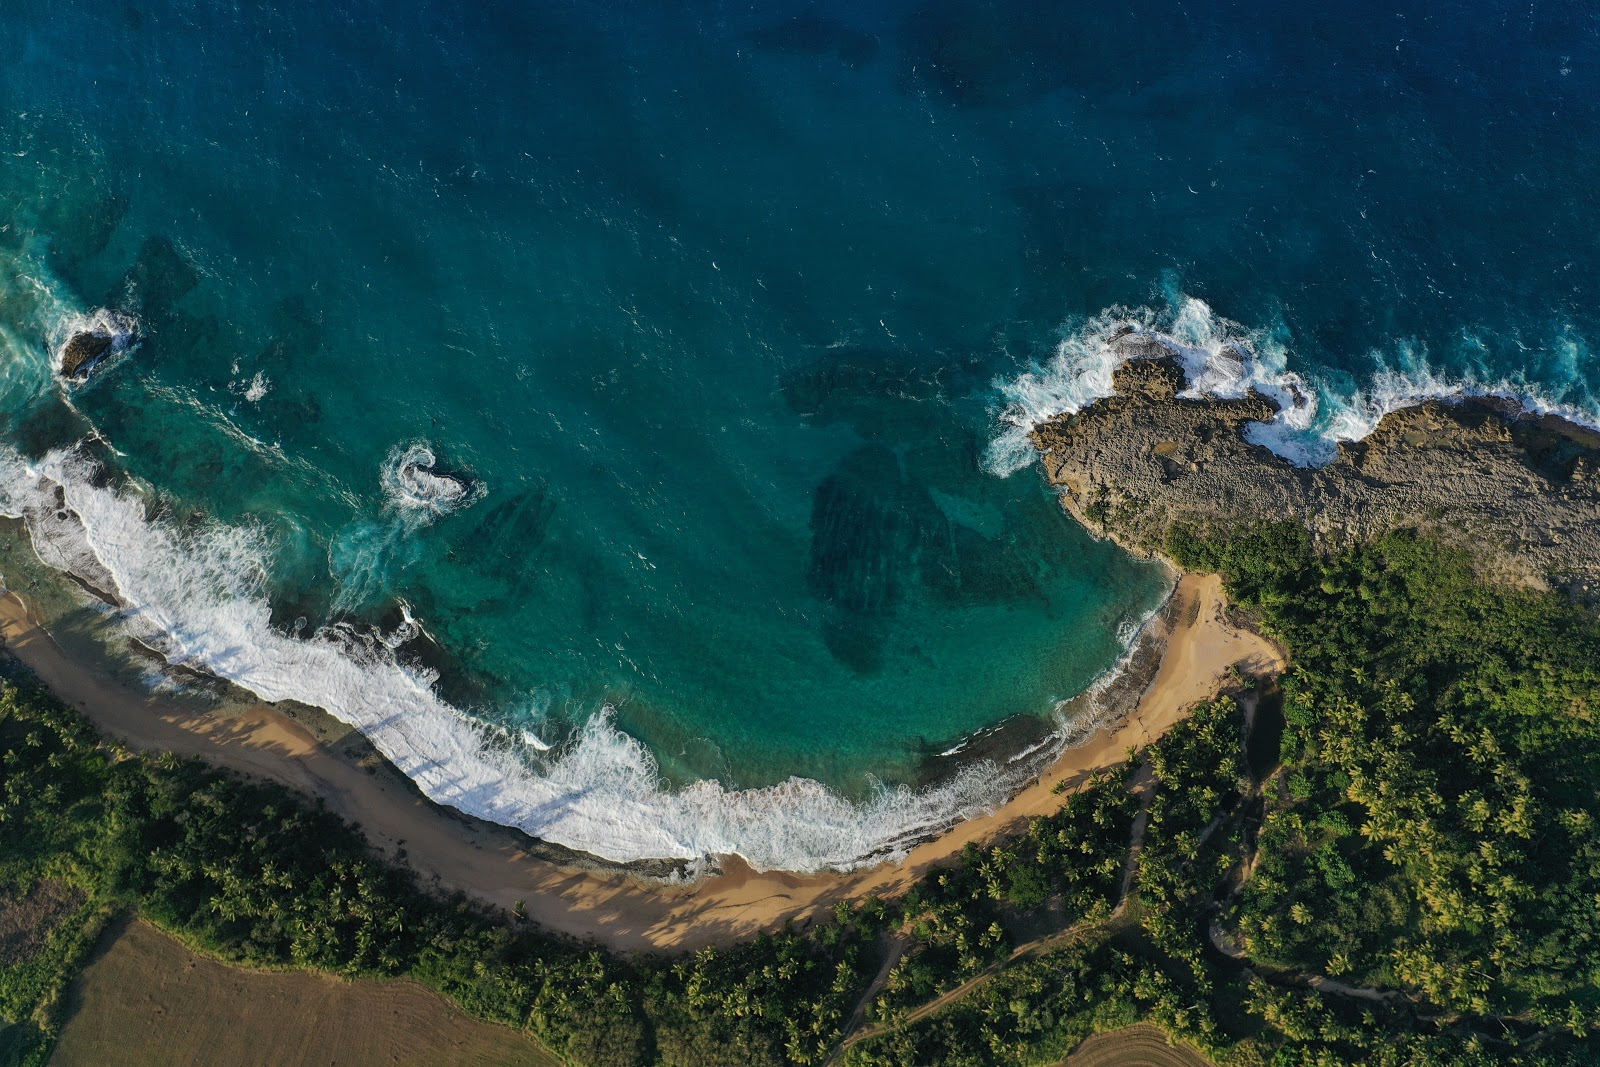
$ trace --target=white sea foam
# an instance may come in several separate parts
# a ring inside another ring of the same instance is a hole
[[[262,371],[257,371],[243,390],[244,399],[251,403],[257,403],[266,397],[271,387],[271,382]]]
[[[1386,413],[1430,399],[1450,401],[1468,397],[1494,396],[1514,400],[1533,413],[1556,414],[1580,424],[1600,427],[1600,408],[1515,379],[1487,380],[1437,371],[1418,346],[1398,342],[1391,353],[1368,353],[1377,370],[1360,389],[1341,389],[1328,380],[1311,380],[1288,369],[1289,354],[1277,330],[1248,328],[1216,314],[1204,301],[1176,293],[1165,308],[1111,308],[1068,329],[1050,359],[1009,381],[995,382],[998,392],[997,431],[985,454],[985,468],[1004,477],[1030,464],[1035,456],[1030,435],[1035,426],[1056,415],[1075,412],[1114,393],[1113,375],[1122,358],[1113,338],[1129,330],[1158,337],[1181,359],[1190,384],[1184,395],[1237,399],[1254,390],[1275,400],[1281,410],[1274,419],[1247,427],[1246,438],[1301,466],[1319,466],[1334,458],[1339,442],[1358,440],[1370,433]],[[1579,379],[1574,366],[1566,376],[1568,383]]]
[[[400,514],[426,521],[472,503],[483,494],[484,488],[480,482],[438,470],[438,460],[428,441],[417,441],[392,448],[382,467],[380,478],[388,506]]]
[[[794,778],[771,788],[731,790],[712,780],[673,790],[663,783],[655,760],[640,742],[618,729],[609,711],[594,715],[563,744],[541,754],[542,741],[524,740],[486,726],[439,698],[429,672],[400,663],[384,643],[357,640],[336,627],[299,640],[271,627],[265,591],[266,539],[250,527],[217,525],[183,531],[147,514],[138,493],[93,485],[90,465],[76,454],[55,452],[36,464],[0,445],[0,511],[29,519],[41,559],[92,576],[120,598],[128,628],[174,663],[204,669],[272,701],[295,700],[321,707],[360,730],[434,801],[617,861],[738,854],[756,868],[807,871],[854,866],[899,854],[917,840],[1000,804],[1026,773],[988,763],[969,766],[944,785],[922,791],[882,786],[866,802],[854,803],[813,780]]]

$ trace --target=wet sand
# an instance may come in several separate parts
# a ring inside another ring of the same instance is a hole
[[[1281,671],[1283,658],[1268,640],[1228,623],[1220,581],[1215,575],[1185,575],[1175,590],[1164,654],[1149,686],[1126,719],[1068,750],[1034,783],[992,814],[963,822],[939,837],[914,848],[903,861],[855,872],[808,875],[753,871],[734,856],[723,860],[721,873],[687,885],[665,885],[621,871],[598,870],[551,861],[523,835],[434,805],[382,759],[320,740],[305,723],[278,707],[259,703],[232,717],[194,711],[156,694],[130,687],[67,657],[13,592],[0,597],[0,631],[7,647],[51,689],[107,733],[136,749],[196,756],[221,767],[266,778],[322,798],[330,810],[359,825],[378,849],[409,864],[423,879],[508,909],[521,902],[528,918],[553,931],[596,940],[618,950],[687,949],[736,940],[818,912],[839,900],[903,892],[930,866],[959,852],[968,842],[982,843],[1027,818],[1058,807],[1057,782],[1078,783],[1166,733],[1192,706],[1216,693],[1232,665],[1252,675]]]

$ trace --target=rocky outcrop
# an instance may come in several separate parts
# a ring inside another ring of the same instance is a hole
[[[1325,544],[1365,538],[1410,525],[1470,548],[1485,570],[1534,585],[1565,585],[1580,593],[1600,590],[1600,434],[1555,417],[1530,414],[1513,402],[1493,398],[1427,402],[1390,413],[1365,440],[1341,444],[1336,458],[1324,468],[1302,468],[1245,439],[1247,425],[1276,415],[1277,403],[1257,393],[1234,400],[1179,397],[1187,382],[1181,363],[1159,338],[1136,333],[1112,340],[1127,360],[1115,373],[1116,395],[1039,425],[1033,435],[1047,475],[1071,512],[1091,530],[1144,554],[1159,554],[1173,524],[1232,529],[1279,518],[1299,521]]]
[[[114,345],[114,337],[104,333],[84,331],[74,334],[62,348],[60,374],[68,380],[82,381],[88,378],[99,363],[112,353]]]
[[[68,336],[55,356],[58,373],[67,381],[80,383],[86,381],[110,359],[135,347],[139,341],[138,323],[130,317],[104,308],[90,315],[76,318]]]

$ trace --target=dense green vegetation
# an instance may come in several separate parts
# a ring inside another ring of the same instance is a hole
[[[956,986],[1012,954],[1013,940],[1005,919],[1050,904],[1056,922],[1104,921],[1115,907],[1137,802],[1124,786],[1124,773],[1098,775],[1084,790],[1068,797],[1058,813],[1033,820],[1027,832],[983,850],[969,844],[959,865],[935,872],[898,904],[909,946],[890,972],[885,985],[870,1007],[873,1018],[891,1018]]]
[[[1486,586],[1461,555],[1403,533],[1330,555],[1316,552],[1297,528],[1277,527],[1225,540],[1174,535],[1170,552],[1186,565],[1222,571],[1236,601],[1292,652],[1280,718],[1258,710],[1247,684],[1200,708],[1159,742],[1064,798],[1061,810],[930,875],[903,900],[844,903],[828,918],[732,947],[673,958],[622,958],[419,888],[408,873],[373,856],[354,829],[281,788],[241,781],[191,762],[132,755],[99,739],[77,715],[21,681],[0,690],[0,1016],[0,1061],[42,1063],[59,1016],[60,994],[110,914],[131,907],[212,954],[261,966],[309,966],[347,975],[414,975],[480,1017],[527,1029],[575,1065],[756,1065],[1051,1065],[1088,1034],[1138,1021],[1154,1022],[1226,1065],[1575,1065],[1600,1062],[1600,990],[1600,726],[1594,719],[1600,624],[1562,597]],[[7,950],[5,916],[53,906],[48,934]]]
[[[79,716],[36,689],[8,684],[0,695],[0,892],[18,899],[42,878],[66,879],[88,897],[79,917],[56,928],[48,948],[20,967],[0,968],[0,1009],[13,1024],[8,1055],[13,1062],[42,1062],[57,1023],[58,996],[107,914],[129,905],[205,952],[257,966],[305,966],[353,976],[410,975],[438,989],[478,1017],[532,1030],[549,1048],[579,1064],[805,1064],[818,1062],[832,1046],[878,962],[875,934],[887,911],[877,904],[841,908],[832,922],[682,959],[623,960],[594,947],[560,940],[457,900],[439,899],[418,887],[409,873],[372,856],[357,831],[280,787],[238,780],[191,761],[137,756],[104,744]]]
[[[1412,990],[1439,1008],[1476,1015],[1505,1014],[1579,1032],[1600,1027],[1600,726],[1596,721],[1600,657],[1600,630],[1587,612],[1561,599],[1493,588],[1477,580],[1463,559],[1410,536],[1392,536],[1372,546],[1322,560],[1282,535],[1240,542],[1199,556],[1243,576],[1239,591],[1294,651],[1283,753],[1292,770],[1273,783],[1261,844],[1261,865],[1239,896],[1231,917],[1250,956],[1364,985]]]

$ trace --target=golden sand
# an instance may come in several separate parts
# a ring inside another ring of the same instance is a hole
[[[1173,620],[1160,666],[1127,720],[1066,751],[1038,780],[992,814],[965,821],[939,837],[915,847],[904,860],[850,873],[806,875],[753,871],[734,856],[723,860],[723,873],[681,886],[657,884],[620,871],[607,873],[565,866],[531,854],[524,836],[431,804],[392,769],[357,761],[318,740],[306,727],[272,705],[260,704],[230,718],[185,709],[155,694],[139,691],[69,659],[13,593],[0,598],[0,629],[8,648],[50,688],[108,734],[137,749],[199,757],[218,766],[276,781],[323,799],[331,811],[359,825],[378,849],[403,858],[423,879],[511,910],[520,901],[527,917],[552,931],[585,936],[621,950],[693,948],[740,939],[830,907],[838,900],[903,892],[928,868],[972,843],[987,842],[1025,819],[1058,807],[1057,783],[1077,784],[1159,737],[1220,687],[1231,666],[1255,675],[1282,671],[1282,655],[1263,636],[1228,624],[1220,581],[1215,575],[1186,575],[1179,581],[1168,617]]]

